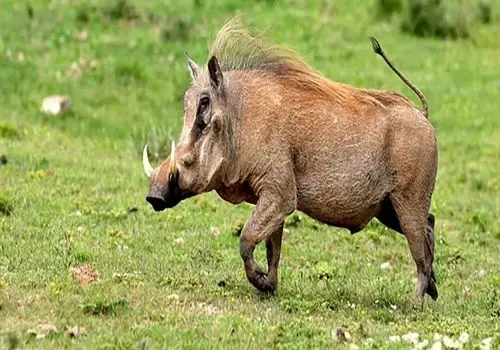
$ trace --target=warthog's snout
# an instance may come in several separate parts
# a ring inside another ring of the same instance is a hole
[[[146,201],[151,204],[151,205],[155,211],[161,211],[167,208],[167,203],[159,191],[153,191],[155,192],[151,192],[146,198]]]
[[[171,208],[175,206],[182,200],[187,196],[179,189],[178,183],[178,176],[170,174],[168,177],[168,181],[167,186],[163,186],[156,184],[152,184],[150,192],[146,198],[146,201],[151,204],[151,205],[155,211],[162,211],[168,208]]]
[[[151,205],[155,211],[161,211],[175,206],[182,200],[189,196],[189,194],[184,193],[180,189],[178,185],[179,172],[175,164],[175,143],[173,142],[169,161],[165,167],[160,166],[157,170],[153,169],[147,156],[147,146],[144,147],[143,156],[143,164],[146,175],[152,180],[150,192],[146,198],[146,201],[151,204]],[[152,176],[154,172],[156,175]]]

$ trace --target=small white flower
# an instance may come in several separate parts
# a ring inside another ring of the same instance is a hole
[[[459,340],[460,343],[464,344],[468,342],[470,338],[470,336],[467,332],[463,332],[460,336],[458,340]]]
[[[444,336],[443,339],[443,344],[448,348],[457,349],[461,348],[461,344],[457,341],[456,341],[451,338],[447,336]]]
[[[420,350],[424,349],[428,346],[429,342],[427,339],[424,340],[414,345],[414,348]]]
[[[394,310],[398,309],[397,308],[397,306],[392,304],[389,306]]]
[[[442,340],[442,335],[438,334],[440,333],[435,333],[433,337],[433,338],[434,341],[438,341]]]
[[[488,338],[483,339],[481,343],[480,348],[482,350],[490,350],[491,348],[491,344],[493,339],[492,337],[488,337]]]
[[[441,341],[437,341],[432,345],[431,350],[442,350],[442,345]]]
[[[389,336],[389,338],[390,342],[395,343],[397,343],[401,341],[401,337],[397,335],[393,335],[395,336]]]
[[[419,334],[415,332],[410,332],[402,336],[402,340],[406,342],[411,344],[415,344],[418,343],[419,338]]]
[[[385,262],[380,265],[381,270],[387,270],[391,268],[391,265],[389,261]]]

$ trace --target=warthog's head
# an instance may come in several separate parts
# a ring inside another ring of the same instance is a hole
[[[152,168],[148,159],[146,144],[143,154],[143,163],[145,172],[150,179],[150,192],[146,199],[157,212],[162,210],[173,207],[183,200],[198,194],[212,190],[223,174],[223,168],[234,149],[231,133],[232,126],[227,116],[231,114],[228,105],[224,85],[223,74],[215,55],[210,59],[206,69],[202,69],[186,55],[192,79],[192,86],[185,92],[184,101],[184,114],[183,127],[178,147],[172,142],[171,155],[156,169]]]

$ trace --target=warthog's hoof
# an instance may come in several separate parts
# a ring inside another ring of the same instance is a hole
[[[253,271],[253,272],[251,276],[249,276],[249,280],[256,289],[260,292],[268,294],[273,294],[274,296],[276,289],[276,283],[273,283],[269,280],[267,272],[266,272],[259,267]]]
[[[432,277],[429,281],[426,291],[427,294],[435,301],[437,300],[438,296],[438,292],[437,287],[433,278]]]

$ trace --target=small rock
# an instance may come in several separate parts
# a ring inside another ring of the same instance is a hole
[[[73,338],[76,337],[85,336],[87,335],[87,331],[86,328],[77,326],[75,326],[67,329],[67,334],[68,336]]]
[[[419,339],[419,334],[415,332],[409,332],[401,337],[403,341],[408,342],[406,343],[414,344],[418,343]]]
[[[431,350],[442,350],[442,345],[441,341],[437,341],[432,345]]]
[[[349,332],[345,329],[341,327],[338,327],[334,330],[332,330],[332,336],[335,341],[340,343],[349,341],[353,338],[352,337]]]
[[[470,335],[466,332],[463,332],[459,337],[458,341],[463,344],[467,343],[470,339]]]
[[[68,96],[54,95],[56,96],[49,96],[45,98],[42,102],[41,111],[45,113],[58,116],[63,115],[69,112],[71,108],[71,102]]]
[[[184,244],[184,239],[182,238],[177,238],[176,240],[175,238],[175,243],[180,245],[183,244]]]
[[[399,343],[401,341],[401,337],[397,335],[393,335],[395,336],[389,336],[389,341],[393,343]]]
[[[386,271],[384,270],[389,270],[391,268],[391,264],[388,260],[387,262],[385,262],[380,265],[380,269]]]

